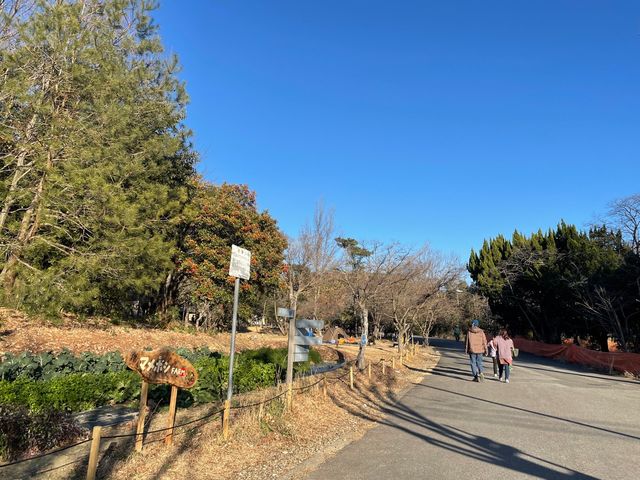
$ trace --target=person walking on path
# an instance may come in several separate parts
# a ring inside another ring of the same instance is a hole
[[[495,343],[495,337],[494,337],[489,341],[488,346],[489,355],[492,359],[493,367],[493,376],[498,379],[498,364],[497,351]]]
[[[479,321],[474,319],[472,322],[471,327],[467,333],[465,343],[465,352],[469,354],[473,380],[477,382],[484,380],[483,367],[483,355],[487,355],[487,343],[486,336],[483,330],[479,328]]]
[[[511,366],[513,363],[512,351],[514,348],[513,340],[510,338],[506,329],[502,329],[499,335],[493,339],[496,346],[499,365],[499,381],[502,381],[504,372],[504,379],[505,383],[509,383],[510,371]]]

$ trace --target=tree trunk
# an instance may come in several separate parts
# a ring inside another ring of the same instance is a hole
[[[603,332],[600,332],[597,337],[600,348],[602,352],[609,352],[608,341],[608,337],[607,333]]]
[[[17,274],[16,268],[21,250],[27,245],[37,232],[39,224],[41,203],[46,175],[46,171],[42,175],[35,190],[31,203],[24,213],[21,224],[16,243],[10,250],[8,258],[0,274],[0,282],[3,286],[7,296],[12,294]],[[51,153],[49,154],[47,161],[47,169],[51,169],[52,163]]]
[[[368,308],[364,305],[360,305],[362,324],[362,334],[360,344],[360,349],[357,358],[357,366],[361,371],[366,367],[365,360],[365,353],[368,340]]]
[[[317,319],[318,304],[320,295],[320,287],[316,287],[314,293],[314,298],[313,315],[313,319]]]
[[[15,200],[15,193],[18,189],[18,183],[25,173],[25,161],[27,154],[27,148],[22,148],[16,159],[16,165],[13,177],[3,204],[2,210],[0,212],[0,235],[4,227],[11,207]],[[33,115],[27,126],[25,136],[26,141],[30,141],[37,117],[36,115]]]

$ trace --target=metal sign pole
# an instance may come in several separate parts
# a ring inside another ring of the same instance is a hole
[[[231,339],[230,354],[229,374],[228,385],[227,400],[229,403],[232,397],[233,385],[233,372],[234,364],[235,346],[235,342],[237,319],[238,304],[240,283],[240,278],[236,277],[235,281],[234,298]]]
[[[295,313],[290,317],[289,324],[288,350],[287,363],[286,383],[290,385],[293,380],[293,378],[294,348],[295,350],[294,342],[296,333],[295,320]]]

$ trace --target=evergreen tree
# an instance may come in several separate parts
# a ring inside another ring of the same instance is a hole
[[[177,59],[164,57],[160,40],[148,12],[156,5],[146,0],[37,0],[28,15],[16,16],[5,22],[11,22],[12,40],[1,45],[0,155],[3,160],[1,183],[0,238],[4,255],[0,275],[6,302],[41,309],[48,305],[85,313],[125,312],[134,302],[156,297],[165,278],[171,270],[176,249],[175,229],[188,196],[188,183],[193,174],[195,156],[190,147],[188,130],[182,125],[187,98],[182,84],[176,79]]]
[[[242,283],[241,302],[239,313],[240,319],[249,320],[253,309],[259,309],[259,299],[266,294],[277,290],[280,286],[286,240],[278,228],[276,222],[266,211],[258,212],[255,194],[245,186],[225,184],[218,187],[200,180],[196,182],[197,192],[192,206],[191,217],[187,227],[179,262],[180,280],[180,302],[186,311],[196,314],[196,321],[212,328],[220,328],[230,321],[233,301],[233,278],[228,275],[232,244],[251,250],[251,280]]]

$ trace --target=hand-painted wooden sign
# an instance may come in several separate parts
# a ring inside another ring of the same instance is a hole
[[[190,362],[165,347],[161,349],[152,351],[130,352],[125,359],[127,366],[141,375],[144,381],[153,384],[169,384],[181,388],[190,388],[194,386],[198,378],[198,374]]]

